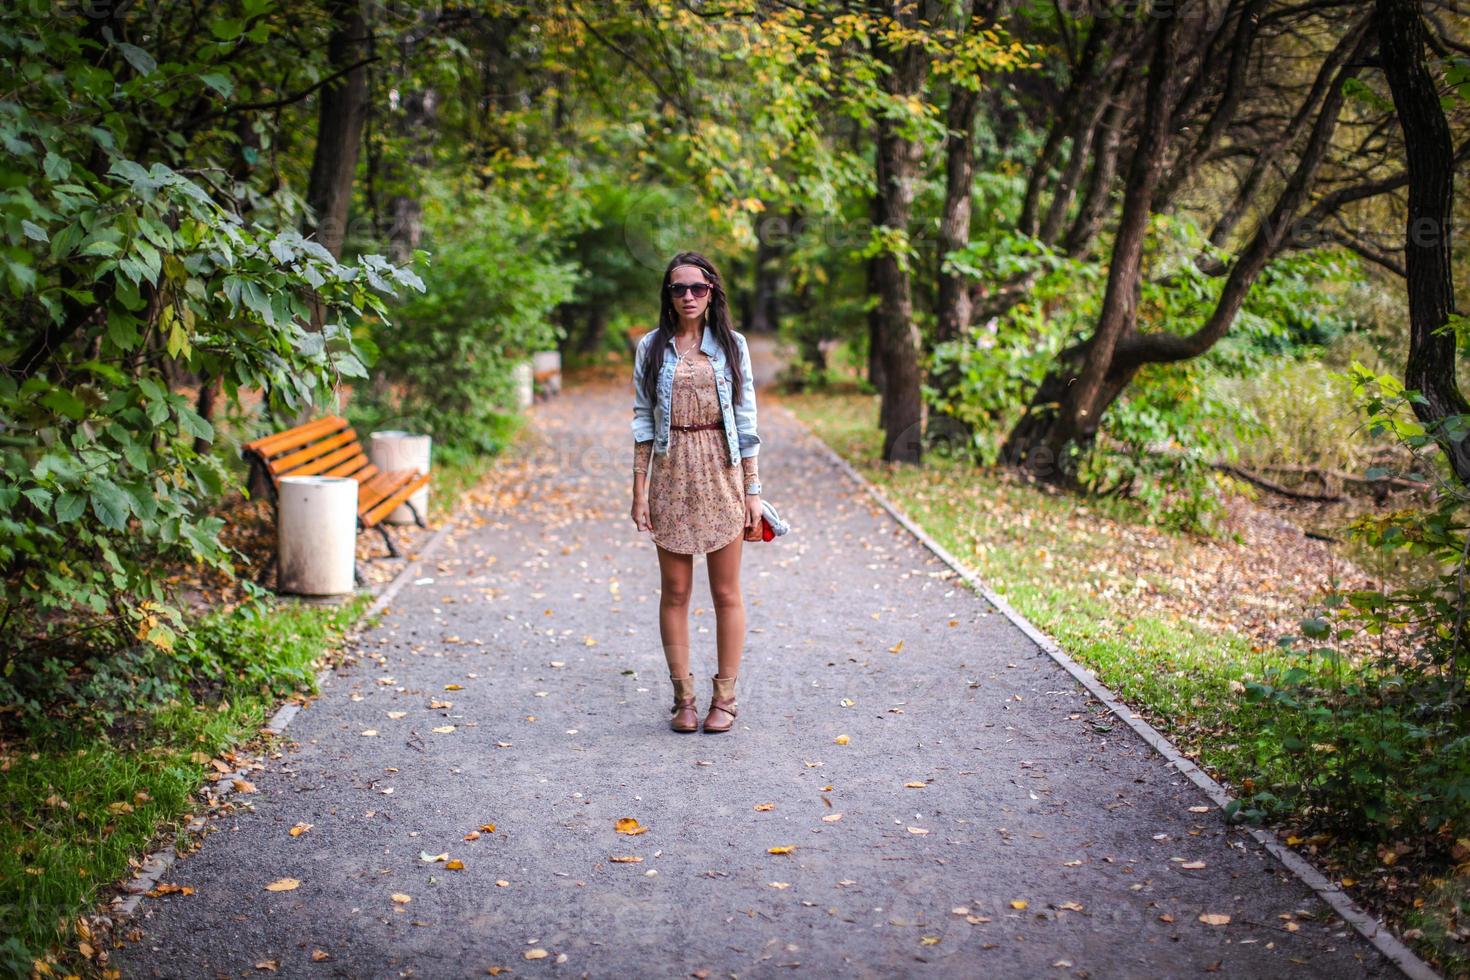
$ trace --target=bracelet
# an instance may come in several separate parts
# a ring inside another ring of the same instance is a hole
[[[635,467],[632,471],[636,474],[646,474],[648,469],[644,468],[639,468]]]
[[[761,492],[761,487],[759,483],[746,487],[745,492],[748,495],[759,495]]]

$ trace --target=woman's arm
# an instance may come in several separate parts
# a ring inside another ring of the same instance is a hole
[[[633,491],[635,498],[647,492],[648,469],[651,456],[652,440],[636,442],[633,469]]]
[[[757,411],[754,378],[747,343],[742,335],[737,335],[742,379],[740,402],[734,408],[740,455],[742,459],[755,457],[758,453],[761,440],[757,428]]]
[[[633,435],[636,442],[650,441],[654,439],[653,407],[644,389],[646,369],[647,371],[645,349],[648,345],[649,332],[640,340],[635,353],[633,385],[634,389],[634,400],[632,426]]]

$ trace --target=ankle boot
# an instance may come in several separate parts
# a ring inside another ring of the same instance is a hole
[[[703,724],[703,731],[707,733],[727,732],[730,728],[737,714],[735,698],[736,676],[726,677],[716,675],[712,677],[713,694],[709,709]]]
[[[693,732],[698,730],[698,715],[695,700],[695,679],[691,673],[683,678],[670,677],[674,688],[675,702],[671,710],[673,714],[670,724],[671,729],[678,732]]]

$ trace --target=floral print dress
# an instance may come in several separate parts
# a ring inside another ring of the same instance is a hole
[[[698,346],[678,358],[671,392],[670,421],[672,425],[716,424],[715,428],[690,431],[671,429],[667,454],[652,458],[652,440],[635,443],[635,468],[648,470],[648,502],[653,541],[666,550],[683,554],[701,554],[720,549],[743,535],[745,519],[745,485],[758,482],[757,456],[742,458],[740,467],[730,465],[724,432],[713,362]]]

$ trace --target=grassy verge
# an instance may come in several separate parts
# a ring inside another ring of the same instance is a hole
[[[95,973],[105,939],[91,935],[84,916],[122,881],[163,835],[176,831],[193,818],[199,789],[216,770],[212,763],[252,739],[285,697],[297,691],[314,691],[315,666],[337,648],[372,601],[364,592],[335,607],[270,599],[267,615],[215,614],[200,622],[210,638],[208,680],[191,684],[192,694],[133,709],[109,728],[53,725],[0,746],[0,975]],[[495,457],[451,451],[436,456],[430,523],[446,520],[489,469]],[[507,446],[522,432],[520,420],[508,420],[503,434]]]

